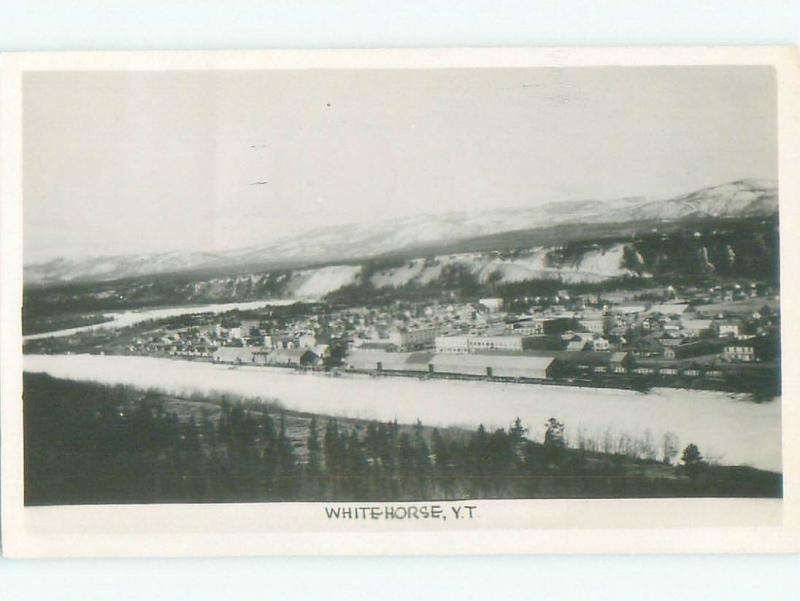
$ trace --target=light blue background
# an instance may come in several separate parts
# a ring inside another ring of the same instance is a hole
[[[443,1],[439,2],[339,1],[290,2],[220,1],[14,1],[0,0],[0,50],[173,49],[462,46],[797,44],[800,39],[800,1],[675,0],[585,1]],[[0,601],[126,599],[213,601],[249,599],[403,600],[410,599],[545,599],[758,600],[800,598],[800,558],[775,556],[685,557],[540,557],[440,558],[259,558],[237,559],[0,561]]]

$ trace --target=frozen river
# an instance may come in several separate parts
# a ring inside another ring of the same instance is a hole
[[[542,440],[545,420],[553,416],[563,422],[573,445],[580,431],[598,441],[609,435],[616,440],[624,433],[640,439],[648,432],[656,448],[667,431],[677,435],[681,449],[691,442],[697,444],[704,455],[726,465],[743,464],[776,471],[781,471],[781,399],[759,404],[750,401],[748,396],[716,392],[660,389],[645,394],[626,390],[565,387],[471,381],[425,380],[410,378],[331,377],[299,373],[279,368],[237,367],[159,358],[86,355],[25,355],[23,364],[27,372],[46,372],[56,377],[158,388],[177,393],[219,391],[280,401],[285,408],[328,415],[415,423],[417,419],[430,426],[458,425],[473,428],[482,423],[488,428],[508,427],[518,416],[530,430],[529,438]]]
[[[46,338],[67,336],[82,332],[104,329],[113,329],[131,326],[144,321],[173,317],[183,315],[207,313],[222,313],[236,309],[243,310],[259,309],[268,306],[282,306],[296,303],[296,300],[273,299],[257,301],[181,306],[152,309],[134,310],[103,313],[110,320],[99,324],[83,326],[24,336],[23,341]]]

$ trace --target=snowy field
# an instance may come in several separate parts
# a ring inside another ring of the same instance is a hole
[[[236,309],[243,310],[258,309],[268,306],[280,306],[293,304],[298,301],[292,300],[276,299],[269,300],[215,304],[196,305],[116,312],[111,312],[103,314],[111,321],[102,323],[24,336],[22,340],[31,340],[72,335],[77,333],[101,329],[113,329],[131,326],[148,320],[161,319],[183,315],[207,313],[222,313]]]

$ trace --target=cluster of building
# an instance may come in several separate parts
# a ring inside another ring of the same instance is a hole
[[[157,329],[133,340],[128,350],[139,353],[163,353],[176,356],[197,357],[223,363],[302,367],[336,366],[364,371],[542,379],[592,374],[713,375],[737,365],[770,362],[776,359],[779,322],[777,295],[754,285],[736,285],[726,289],[666,289],[570,296],[565,290],[556,296],[517,299],[511,311],[500,298],[485,298],[473,303],[395,303],[390,306],[335,309],[323,305],[308,314],[278,317],[268,313],[254,317],[235,319],[209,315],[179,327]]]
[[[193,321],[206,323],[194,323],[181,327],[165,327],[134,338],[128,346],[128,351],[171,355],[176,356],[213,358],[218,361],[227,360],[236,356],[245,357],[257,351],[261,353],[272,352],[293,356],[312,349],[321,358],[326,356],[328,345],[318,341],[313,328],[299,327],[271,331],[263,326],[263,321],[259,319],[238,319],[231,325],[223,325],[215,316],[197,317]]]
[[[693,289],[684,292],[681,298],[673,288],[660,291],[664,298],[642,300],[629,293],[615,301],[594,295],[583,295],[573,299],[565,292],[553,299],[558,301],[531,307],[523,313],[504,313],[501,299],[485,299],[478,303],[490,309],[481,319],[462,320],[458,327],[427,329],[425,336],[434,340],[423,352],[409,352],[400,345],[363,345],[347,354],[346,364],[349,368],[366,371],[535,379],[600,375],[644,375],[723,378],[740,372],[736,365],[774,362],[778,351],[779,316],[776,296],[720,294],[718,299],[706,294],[716,294],[715,288],[695,296]],[[753,309],[746,301],[752,299],[765,302],[762,309]],[[713,301],[733,303],[725,308],[715,305]]]

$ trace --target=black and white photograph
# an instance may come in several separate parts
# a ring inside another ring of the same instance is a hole
[[[784,496],[781,262],[783,196],[779,166],[778,74],[774,64],[597,65],[284,68],[33,69],[21,73],[21,326],[22,494],[24,508],[259,504],[264,512],[283,504],[314,504],[327,521],[474,521],[486,501],[767,500],[778,509]]]

